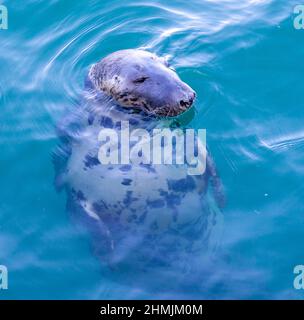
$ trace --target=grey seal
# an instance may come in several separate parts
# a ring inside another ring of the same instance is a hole
[[[193,103],[196,95],[193,89],[183,82],[163,58],[142,50],[123,50],[110,55],[91,67],[85,82],[85,95],[77,110],[67,116],[58,127],[58,133],[61,143],[54,156],[56,172],[56,185],[58,189],[64,189],[67,195],[67,206],[69,213],[88,227],[92,235],[96,254],[106,265],[121,266],[120,270],[133,273],[142,270],[153,270],[159,277],[159,270],[175,267],[182,272],[196,259],[200,262],[200,255],[216,247],[221,227],[222,214],[220,209],[222,196],[221,182],[210,154],[207,159],[207,168],[202,176],[189,176],[185,165],[124,164],[118,165],[101,165],[98,159],[99,142],[97,138],[101,128],[120,130],[121,121],[128,121],[131,129],[143,128],[150,129],[177,125],[173,117],[187,111]],[[167,118],[172,119],[168,125]],[[129,279],[130,274],[123,278]]]

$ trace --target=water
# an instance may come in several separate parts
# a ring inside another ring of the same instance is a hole
[[[1,31],[0,69],[1,143],[0,263],[9,268],[9,290],[0,292],[0,298],[101,299],[114,298],[166,298],[274,298],[304,298],[303,292],[293,289],[293,267],[303,263],[303,189],[301,185],[304,169],[302,160],[304,141],[302,122],[304,111],[302,106],[303,44],[304,31],[293,29],[293,7],[299,1],[262,0],[186,1],[50,1],[3,2],[9,9],[9,30]],[[169,291],[169,284],[164,281],[162,292],[150,292],[141,284],[131,287],[111,279],[92,252],[89,235],[75,227],[65,209],[65,194],[56,192],[53,184],[54,172],[51,155],[58,142],[55,130],[56,124],[79,100],[89,66],[111,52],[121,49],[144,47],[160,55],[168,55],[182,79],[197,91],[196,114],[189,126],[196,128],[206,128],[208,142],[225,187],[228,201],[224,211],[224,230],[219,251],[211,268],[202,275],[204,290]]]

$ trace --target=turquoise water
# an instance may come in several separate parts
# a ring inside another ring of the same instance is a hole
[[[293,8],[298,1],[261,0],[189,1],[51,1],[28,1],[3,1],[9,11],[9,30],[0,30],[0,101],[1,191],[0,214],[0,263],[9,268],[9,290],[0,292],[0,298],[77,299],[136,298],[246,298],[253,299],[304,298],[304,292],[293,289],[294,265],[304,264],[303,241],[304,212],[302,180],[304,171],[302,158],[304,142],[303,122],[304,110],[302,103],[303,81],[304,31],[293,29]],[[198,99],[195,105],[196,114],[190,125],[194,128],[206,128],[208,142],[226,190],[227,204],[224,210],[224,230],[219,251],[209,272],[201,277],[205,284],[202,290],[171,291],[165,282],[161,292],[150,291],[140,283],[134,287],[112,280],[92,252],[89,235],[75,226],[66,211],[66,199],[64,193],[57,193],[53,183],[55,173],[52,161],[52,153],[58,143],[55,127],[60,120],[79,100],[89,66],[111,52],[121,49],[142,47],[161,55],[171,55],[171,62],[183,80],[196,90]]]

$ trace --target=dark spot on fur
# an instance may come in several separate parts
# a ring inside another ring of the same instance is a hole
[[[129,124],[132,125],[134,125],[135,126],[139,124],[139,121],[135,119],[130,118],[132,119],[129,120]]]
[[[101,117],[100,121],[100,125],[106,128],[113,128],[113,122],[111,118],[110,117],[106,117],[105,116]]]
[[[161,208],[165,206],[165,202],[161,199],[156,199],[158,200],[147,201],[148,206],[152,207],[153,208]]]
[[[132,179],[123,179],[123,182],[122,180],[121,184],[126,186],[130,186],[132,182]]]
[[[91,125],[93,124],[95,116],[93,115],[95,114],[90,114],[88,118],[88,124]]]
[[[105,210],[109,208],[108,207],[105,203],[104,201],[100,201],[97,203],[93,203],[93,209],[97,214],[101,214],[104,213]]]
[[[140,166],[146,169],[148,169],[146,170],[150,173],[156,173],[156,171],[154,167],[150,164],[140,164]]]
[[[133,192],[131,191],[127,191],[126,196],[123,200],[124,205],[128,206],[132,204],[131,203],[138,200],[138,198],[132,197]]]
[[[82,201],[86,201],[86,199],[82,191],[77,191],[77,192],[73,189],[72,188],[72,192],[77,200]]]
[[[159,192],[161,196],[165,198],[166,202],[168,207],[173,208],[180,205],[182,199],[180,195],[169,192],[171,193],[168,193],[167,191],[160,189],[159,188]]]
[[[124,165],[120,167],[119,170],[123,172],[127,172],[131,170],[132,166],[130,165]]]
[[[167,203],[168,207],[172,207],[179,206],[181,203],[181,197],[177,195],[173,194],[168,194],[166,198]]]
[[[147,211],[146,211],[139,217],[138,221],[139,223],[143,223],[145,220],[147,215]]]
[[[85,158],[84,163],[87,168],[91,168],[100,164],[100,163],[97,157],[93,156],[92,157],[89,153]]]
[[[192,177],[188,176],[187,178],[178,180],[168,180],[168,185],[169,189],[174,191],[177,192],[181,192],[186,193],[186,192],[194,190],[196,186],[195,183],[194,179]]]

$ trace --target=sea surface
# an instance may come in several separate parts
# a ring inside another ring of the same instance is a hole
[[[7,266],[9,273],[9,290],[0,290],[0,299],[100,299],[185,298],[220,299],[304,299],[304,290],[294,290],[294,266],[304,264],[304,185],[304,135],[303,122],[304,30],[294,29],[294,7],[300,1],[284,0],[195,0],[188,1],[84,0],[18,1],[0,1],[7,6],[9,14],[9,28],[0,32],[0,264]],[[207,129],[207,141],[225,188],[227,203],[223,210],[224,222],[220,248],[208,272],[202,267],[202,289],[171,290],[165,279],[161,290],[149,290],[143,279],[136,285],[127,285],[122,281],[113,281],[92,251],[89,234],[79,230],[71,220],[66,210],[66,195],[55,190],[52,155],[58,143],[56,128],[58,123],[82,98],[84,79],[90,66],[108,54],[119,49],[143,48],[162,56],[167,56],[183,80],[196,90],[198,97],[194,107],[195,111],[190,127]]]

